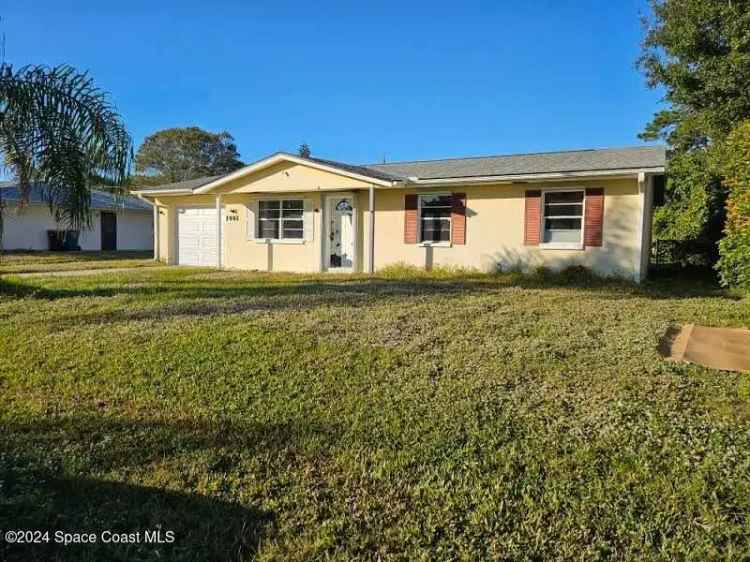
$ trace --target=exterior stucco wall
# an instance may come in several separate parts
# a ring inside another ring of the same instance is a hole
[[[623,180],[567,182],[560,184],[522,184],[440,189],[376,191],[376,203],[375,270],[397,262],[421,267],[438,266],[458,266],[475,268],[485,271],[518,267],[527,270],[540,266],[558,269],[571,265],[583,265],[601,274],[634,278],[640,258],[639,244],[640,206],[637,180]],[[544,249],[523,244],[524,226],[525,190],[552,188],[603,187],[605,195],[603,245],[579,250]],[[404,243],[404,196],[408,193],[436,193],[441,192],[465,192],[467,196],[466,207],[466,244],[447,247],[428,247]]]
[[[170,226],[171,217],[169,204],[157,199],[154,203],[157,209],[158,217],[157,216],[158,228],[158,259],[165,263],[170,263],[170,252],[171,242],[170,237],[175,231]]]
[[[314,272],[320,270],[322,248],[321,243],[321,193],[292,193],[285,193],[284,197],[297,197],[310,200],[312,204],[312,224],[313,228],[312,239],[292,243],[282,242],[267,242],[263,240],[248,239],[248,230],[255,228],[248,223],[248,208],[252,201],[257,201],[262,195],[233,194],[224,196],[224,207],[227,216],[235,215],[239,220],[224,223],[225,267],[232,269],[245,269],[267,271],[285,271]]]
[[[259,194],[232,193],[221,196],[225,218],[222,231],[223,253],[223,266],[228,269],[238,269],[268,271],[288,271],[311,272],[320,270],[322,246],[320,233],[322,228],[321,197],[320,193],[302,193],[288,192],[283,197],[298,197],[311,200],[313,211],[313,240],[296,243],[278,242],[268,243],[262,240],[248,239],[248,210],[252,202],[267,196]],[[160,259],[171,264],[177,263],[177,210],[183,206],[216,206],[216,195],[195,195],[193,196],[163,197],[157,200],[160,213]],[[225,220],[228,216],[237,220]]]
[[[228,219],[222,220],[223,264],[224,268],[269,271],[317,272],[322,270],[324,241],[321,235],[323,227],[324,203],[327,194],[346,192],[353,194],[357,226],[357,270],[363,270],[364,241],[363,234],[361,201],[367,204],[366,190],[364,199],[357,194],[370,184],[354,178],[289,162],[282,162],[268,168],[234,180],[209,194],[162,196],[155,198],[159,213],[159,260],[172,264],[177,263],[177,209],[182,206],[202,205],[215,207],[217,194],[222,196],[222,209]],[[299,197],[310,201],[313,210],[312,223],[313,228],[312,239],[298,243],[265,241],[248,239],[248,209],[253,201],[263,198],[273,198],[278,196],[288,198]]]
[[[7,250],[48,250],[47,231],[61,229],[47,207],[43,205],[32,205],[20,210],[10,205],[4,216],[4,226],[3,247]],[[117,213],[117,250],[149,250],[153,248],[152,212],[125,211]],[[79,244],[82,250],[93,251],[101,251],[101,213],[95,210],[92,218],[93,224],[91,229],[82,231],[79,236]]]
[[[635,278],[640,264],[641,203],[637,179],[629,179],[452,187],[441,189],[375,189],[375,270],[394,264],[403,263],[419,267],[458,266],[488,271],[511,268],[531,269],[541,266],[558,269],[571,265],[583,265],[601,274]],[[223,221],[224,267],[231,269],[313,272],[322,270],[324,243],[325,197],[337,179],[325,180],[317,170],[303,174],[304,167],[279,166],[261,177],[233,185],[221,196],[225,215],[232,218]],[[523,245],[524,227],[525,190],[559,188],[602,187],[604,192],[603,246],[578,250],[547,249]],[[434,193],[466,192],[466,244],[446,247],[429,247],[404,243],[404,196],[408,193]],[[255,199],[277,196],[306,198],[312,202],[313,238],[302,243],[269,242],[248,239],[248,208]],[[216,195],[204,195],[162,197],[156,201],[159,205],[161,259],[176,264],[176,208],[185,205],[216,206]],[[356,223],[357,271],[367,271],[369,219],[367,189],[350,186],[345,190],[354,194]],[[282,185],[288,177],[292,177],[304,188],[294,192]],[[267,178],[276,178],[263,187],[266,193],[254,192]],[[297,176],[287,176],[291,169]]]
[[[153,250],[153,211],[145,211],[147,212],[117,213],[117,250]]]

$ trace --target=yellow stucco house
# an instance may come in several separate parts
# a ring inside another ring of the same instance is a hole
[[[317,272],[373,272],[390,264],[403,263],[420,267],[463,266],[487,271],[515,267],[527,269],[542,265],[554,269],[581,264],[603,275],[616,275],[640,281],[647,272],[651,232],[651,211],[655,177],[665,174],[665,151],[663,147],[641,147],[357,165],[277,153],[227,175],[187,181],[140,190],[135,193],[153,203],[155,258],[170,264],[268,271]]]

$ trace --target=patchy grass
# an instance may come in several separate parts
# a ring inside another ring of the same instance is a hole
[[[153,252],[134,251],[100,252],[88,251],[68,252],[31,251],[8,251],[0,253],[0,274],[5,274],[49,272],[134,267],[146,267],[158,264],[152,259]]]
[[[706,284],[669,280],[642,287],[577,275],[486,275],[443,272],[419,276],[393,270],[377,278],[262,274],[170,269],[70,278],[3,278],[0,287],[0,528],[134,531],[158,527],[177,533],[172,545],[12,546],[0,543],[0,559],[19,560],[354,560],[736,560],[750,557],[750,378],[662,361],[656,350],[660,337],[671,325],[688,322],[719,326],[750,326],[750,302]]]

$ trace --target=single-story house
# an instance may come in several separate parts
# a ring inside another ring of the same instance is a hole
[[[135,250],[148,251],[153,249],[153,211],[150,203],[134,196],[115,197],[109,193],[101,191],[93,191],[91,195],[91,205],[93,212],[93,228],[78,233],[78,245],[82,250],[93,251]],[[14,182],[0,182],[0,193],[4,207],[3,246],[4,250],[49,250],[48,231],[66,231],[66,227],[56,222],[45,197],[44,187],[38,184],[31,187],[27,205],[19,205],[20,193],[18,185]]]
[[[647,272],[651,231],[651,211],[654,180],[665,172],[665,148],[646,146],[631,148],[590,150],[357,165],[277,153],[229,174],[143,189],[136,194],[154,203],[154,257],[171,264],[269,271],[318,272],[373,272],[391,264],[403,263],[420,267],[459,266],[488,270],[518,267],[528,269],[543,265],[555,270],[570,265],[584,265],[602,274],[622,276],[640,281]]]

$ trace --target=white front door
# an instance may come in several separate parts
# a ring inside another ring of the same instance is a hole
[[[354,267],[355,251],[355,228],[353,198],[348,196],[336,196],[328,198],[327,219],[327,250],[325,258],[327,269],[337,271],[352,271]]]

